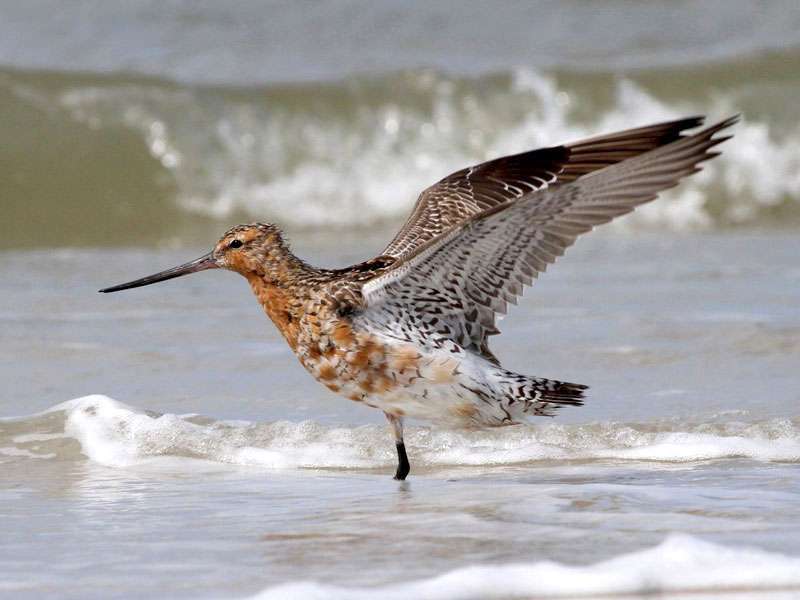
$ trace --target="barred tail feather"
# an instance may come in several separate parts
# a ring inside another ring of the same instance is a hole
[[[543,416],[554,416],[558,408],[565,405],[578,406],[582,405],[588,386],[580,384],[528,376],[505,370],[501,370],[498,380],[507,410],[513,414]]]

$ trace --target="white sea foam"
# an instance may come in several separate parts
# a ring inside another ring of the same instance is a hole
[[[370,599],[393,600],[454,600],[530,598],[617,597],[638,594],[668,597],[672,594],[696,598],[721,592],[733,592],[735,598],[796,598],[800,591],[800,557],[790,557],[753,548],[732,548],[708,542],[686,535],[672,535],[656,547],[627,554],[588,566],[570,566],[548,561],[535,563],[473,566],[457,569],[432,578],[405,583],[366,588],[348,588],[309,582],[290,583],[270,588],[255,596],[253,600],[360,600]]]
[[[81,453],[93,461],[108,466],[129,466],[168,458],[197,459],[223,464],[244,465],[273,469],[367,469],[391,467],[396,459],[384,426],[334,427],[308,421],[294,423],[283,421],[263,423],[212,421],[195,417],[143,412],[100,394],[64,402],[41,414],[15,419],[15,428],[6,439],[0,428],[1,445],[42,456],[73,457],[58,430],[79,444]],[[635,424],[597,423],[579,425],[539,424],[475,431],[451,431],[410,426],[405,438],[417,466],[427,469],[454,466],[509,465],[548,460],[641,461],[684,463],[739,457],[763,461],[800,462],[800,425],[793,419],[775,419],[758,422],[729,421],[705,424],[676,422]]]
[[[679,102],[662,99],[632,81],[623,79],[611,85],[612,104],[596,109],[590,122],[575,116],[582,94],[559,83],[556,77],[528,69],[518,69],[505,81],[468,81],[424,71],[379,81],[379,86],[397,91],[391,96],[373,90],[371,82],[346,82],[331,99],[332,105],[343,103],[345,109],[317,112],[285,105],[267,95],[232,103],[219,98],[210,91],[127,85],[74,88],[61,93],[58,103],[74,117],[94,127],[123,126],[139,132],[154,158],[175,178],[179,204],[186,210],[222,218],[244,211],[254,219],[271,219],[299,227],[366,225],[404,217],[420,191],[449,172],[492,157],[630,127],[700,113],[719,119],[742,110],[726,95],[712,102]],[[706,165],[705,170],[623,220],[623,227],[667,227],[678,230],[709,227],[722,223],[754,222],[786,202],[796,211],[800,190],[800,127],[781,131],[746,117],[735,129],[736,141],[725,144],[722,157]]]

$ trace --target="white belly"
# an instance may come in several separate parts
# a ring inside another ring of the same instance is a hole
[[[458,354],[440,350],[422,354],[415,369],[410,373],[404,373],[397,380],[401,385],[380,394],[371,394],[365,399],[365,403],[393,415],[431,421],[451,427],[474,427],[507,424],[507,415],[499,408],[499,404],[494,397],[487,375],[494,366],[484,359],[464,351]]]

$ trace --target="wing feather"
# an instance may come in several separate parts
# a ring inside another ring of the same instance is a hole
[[[570,182],[527,193],[515,201],[494,206],[472,216],[457,226],[418,246],[396,262],[396,268],[363,284],[362,293],[366,307],[361,317],[391,329],[395,323],[411,320],[418,329],[426,329],[431,336],[441,335],[494,360],[488,346],[487,336],[497,333],[494,315],[505,313],[508,303],[513,302],[532,281],[571,246],[578,236],[655,198],[659,192],[677,185],[680,179],[699,170],[699,164],[717,156],[709,150],[731,136],[714,137],[716,133],[734,124],[739,117],[733,117],[690,136],[680,136],[667,144],[578,177]]]
[[[496,159],[455,172],[422,192],[407,222],[385,249],[383,255],[401,258],[413,252],[416,248],[479,213],[517,200],[525,195],[558,183],[567,183],[589,173],[651,150],[681,138],[684,130],[698,126],[703,122],[703,117],[691,117],[596,137],[563,146],[540,149]]]

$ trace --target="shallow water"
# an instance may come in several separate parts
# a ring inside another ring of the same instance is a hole
[[[800,237],[800,136],[795,99],[800,95],[800,11],[793,0],[681,2],[440,2],[307,4],[171,0],[0,2],[0,562],[0,598],[464,599],[569,597],[800,598]],[[106,297],[95,290],[183,262],[204,252],[234,222],[275,221],[289,230],[298,254],[321,266],[343,266],[373,256],[397,229],[420,190],[458,167],[501,155],[693,113],[716,119],[742,112],[733,140],[696,176],[612,225],[581,240],[501,323],[492,348],[512,370],[591,385],[587,405],[521,426],[489,431],[445,431],[412,422],[406,431],[413,472],[408,483],[393,482],[394,447],[381,413],[331,395],[300,368],[239,277],[218,271]]]
[[[503,321],[494,348],[508,366],[523,371],[591,385],[587,405],[526,426],[484,431],[444,431],[413,423],[406,436],[414,470],[407,484],[390,480],[395,452],[381,414],[334,396],[307,377],[254,302],[244,281],[228,273],[213,272],[111,296],[95,294],[97,288],[166,267],[205,250],[117,250],[4,251],[0,307],[4,342],[0,349],[0,416],[0,442],[1,592],[15,597],[242,597],[263,593],[263,598],[372,597],[466,598],[738,590],[736,597],[790,597],[800,586],[800,444],[798,357],[800,349],[800,275],[797,236],[773,231],[675,236],[596,234],[581,240]],[[370,255],[377,240],[299,237],[294,248],[315,263],[339,265]],[[427,579],[472,565],[486,565],[482,571],[457,571],[431,583]]]

